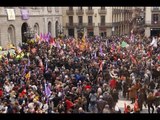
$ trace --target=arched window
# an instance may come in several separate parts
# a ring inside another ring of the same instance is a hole
[[[34,31],[39,35],[40,34],[39,31],[39,27],[38,23],[35,23],[34,27]]]
[[[8,42],[14,45],[16,45],[15,32],[15,27],[12,25],[10,25],[8,29]]]
[[[55,25],[56,37],[58,37],[58,21],[56,21]]]
[[[52,25],[50,21],[48,23],[48,33],[52,33],[51,27]]]

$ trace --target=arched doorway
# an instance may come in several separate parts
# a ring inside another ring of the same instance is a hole
[[[22,42],[27,42],[27,38],[24,36],[24,32],[27,32],[28,24],[26,22],[22,24],[21,31],[22,38]]]
[[[56,37],[58,37],[58,21],[56,21],[55,25]]]
[[[37,23],[35,23],[34,28],[35,34],[36,32],[39,36],[40,33],[39,32],[39,24]]]
[[[52,33],[51,26],[52,25],[50,21],[48,23],[48,33]]]
[[[16,45],[15,32],[15,27],[12,25],[11,24],[8,28],[8,42],[14,45],[15,46]]]

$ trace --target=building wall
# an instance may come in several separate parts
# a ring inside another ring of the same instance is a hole
[[[21,15],[21,8],[19,7],[10,7],[13,8],[15,10],[15,14],[16,16],[15,20],[9,21],[7,17],[8,17],[6,11],[7,8],[5,7],[0,7],[0,41],[0,45],[4,47],[6,47],[9,42],[8,39],[8,27],[11,25],[13,25],[15,29],[15,35],[16,43],[13,44],[17,46],[20,43],[22,43],[22,39],[21,28],[23,23],[26,22],[33,30],[35,23],[38,23],[39,27],[39,32],[42,33],[48,33],[48,23],[50,20],[51,24],[51,29],[52,33],[51,33],[54,38],[55,36],[55,22],[58,21],[59,25],[62,25],[62,12],[61,7],[57,7],[59,8],[59,11],[57,12],[54,10],[56,9],[55,7],[51,7],[51,12],[48,11],[47,7],[36,7],[36,9],[33,9],[33,7],[26,7],[24,8],[29,10],[29,19],[27,20],[22,20]]]
[[[102,31],[106,32],[107,36],[113,35],[111,34],[113,33],[126,34],[130,33],[129,27],[129,23],[128,21],[132,16],[132,11],[131,13],[132,7],[105,7],[107,13],[102,15],[105,16],[105,20],[106,26],[104,30]],[[94,12],[92,16],[93,16],[93,22],[94,26],[93,27],[94,35],[100,35],[101,30],[100,29],[99,24],[101,21],[101,15],[103,14],[99,14],[99,9],[100,11],[101,7],[92,7],[93,12]],[[66,23],[69,23],[68,16],[73,16],[73,23],[78,23],[78,15],[76,14],[76,10],[78,10],[78,7],[73,7],[73,10],[74,14],[72,15],[67,15],[66,11],[69,10],[69,7],[63,7],[63,20],[64,32],[68,37],[68,28],[66,27]],[[90,16],[86,14],[86,12],[88,9],[88,7],[83,7],[84,13],[82,16],[83,16],[83,23],[88,23],[88,16]],[[87,31],[87,25],[84,29],[86,35],[88,34]],[[75,35],[73,36],[77,36],[76,27],[74,27]],[[113,26],[116,27],[116,31],[112,31],[112,28]],[[116,9],[120,11],[117,12],[113,12],[114,10],[112,9]],[[119,23],[119,24],[114,26],[114,23]],[[124,12],[124,10],[125,10],[127,11]],[[125,13],[125,16],[124,14]]]

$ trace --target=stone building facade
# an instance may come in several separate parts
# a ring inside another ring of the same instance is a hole
[[[26,32],[29,25],[38,35],[42,34],[40,33],[47,34],[49,31],[53,37],[59,36],[58,35],[59,33],[57,32],[62,31],[62,11],[61,7],[0,7],[0,46],[5,47],[10,43],[11,43],[16,46],[19,44],[20,44],[25,41],[26,37],[24,36],[24,32]],[[14,17],[15,14],[15,19]]]

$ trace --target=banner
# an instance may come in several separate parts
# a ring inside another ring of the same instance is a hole
[[[14,9],[7,9],[8,20],[15,20],[15,14]]]
[[[22,9],[21,12],[22,16],[22,20],[28,20],[29,18],[29,13],[27,9]]]

